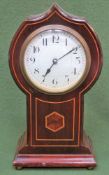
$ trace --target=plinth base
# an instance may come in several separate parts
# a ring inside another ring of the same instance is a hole
[[[15,169],[20,169],[24,167],[84,167],[84,168],[86,167],[90,169],[95,167],[96,165],[96,163],[94,159],[93,155],[71,155],[67,154],[65,155],[61,154],[55,155],[51,154],[47,155],[42,154],[38,155],[30,154],[18,154],[16,158],[13,163],[13,165],[17,168]]]
[[[17,169],[21,169],[24,167],[81,167],[85,168],[92,169],[96,166],[96,162],[93,155],[91,150],[92,148],[91,143],[88,137],[84,134],[83,144],[79,147],[78,146],[78,153],[74,153],[68,154],[70,153],[60,154],[37,154],[36,155],[35,150],[37,150],[37,147],[33,149],[32,146],[30,148],[26,143],[26,135],[24,134],[19,141],[16,154],[13,162],[13,166]],[[80,150],[84,150],[81,153],[79,152]],[[86,150],[88,150],[87,152],[86,154]],[[89,155],[88,153],[89,151]]]

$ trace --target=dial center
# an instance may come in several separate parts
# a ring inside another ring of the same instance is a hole
[[[57,64],[58,63],[58,59],[54,58],[53,60],[53,64]]]

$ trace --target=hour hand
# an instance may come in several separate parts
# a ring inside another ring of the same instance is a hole
[[[48,68],[46,72],[43,76],[44,77],[43,82],[45,81],[45,77],[48,76],[46,75],[50,73],[53,66],[58,63],[58,61],[55,57],[52,61],[52,66],[51,64],[50,68]]]
[[[45,81],[45,78],[48,73],[50,73],[51,69],[49,67],[46,72],[43,76],[44,77],[43,82]]]

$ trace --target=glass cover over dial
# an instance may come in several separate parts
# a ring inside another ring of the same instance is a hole
[[[21,58],[23,61],[23,72],[27,80],[36,88],[46,93],[50,93],[55,94],[64,93],[78,86],[84,79],[87,73],[87,67],[89,67],[88,63],[89,64],[87,56],[85,49],[79,39],[75,35],[70,32],[63,29],[57,28],[53,28],[49,29],[43,30],[42,31],[36,34],[30,39],[25,48],[23,54],[23,59]]]

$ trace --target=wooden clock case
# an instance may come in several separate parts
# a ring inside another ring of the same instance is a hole
[[[90,140],[87,136],[83,130],[84,104],[84,95],[94,84],[98,78],[101,70],[102,64],[102,54],[100,44],[97,37],[95,33],[85,19],[81,19],[78,17],[72,16],[63,11],[59,6],[53,5],[47,12],[38,16],[33,16],[27,19],[23,22],[13,38],[10,48],[9,55],[9,63],[12,75],[15,81],[21,90],[26,94],[27,104],[27,129],[19,140],[13,164],[16,168],[29,167],[85,167],[92,168],[96,166],[96,161],[95,161]],[[91,56],[91,64],[89,72],[87,76],[80,86],[73,90],[65,94],[61,95],[53,95],[45,94],[33,88],[25,79],[21,71],[20,62],[20,52],[23,44],[26,38],[34,31],[38,29],[43,26],[50,25],[54,24],[63,25],[75,30],[84,38],[86,42],[89,47]]]

